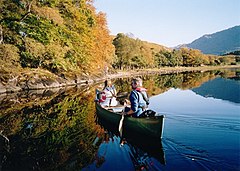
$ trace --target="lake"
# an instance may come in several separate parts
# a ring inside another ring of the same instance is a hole
[[[1,170],[195,170],[240,170],[240,83],[239,70],[220,70],[205,72],[190,72],[160,75],[143,75],[142,79],[150,97],[150,108],[166,116],[162,140],[150,137],[146,137],[125,131],[126,138],[125,143],[121,144],[121,139],[107,123],[100,122],[96,116],[94,100],[96,88],[101,88],[103,83],[90,86],[69,87],[64,89],[57,89],[22,92],[4,95],[0,95],[0,128],[2,132],[1,141],[4,135],[9,139],[9,143],[3,143],[1,150]],[[120,78],[112,80],[119,92],[131,92],[130,84],[131,78]]]

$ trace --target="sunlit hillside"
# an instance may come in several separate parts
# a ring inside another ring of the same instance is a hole
[[[202,53],[207,54],[222,55],[226,53],[233,52],[239,50],[240,50],[240,26],[236,26],[231,28],[217,32],[212,34],[208,34],[204,35],[201,37],[188,44],[182,45],[185,47],[202,50],[201,51]]]

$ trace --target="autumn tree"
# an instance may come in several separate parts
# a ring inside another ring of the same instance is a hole
[[[107,27],[106,16],[104,13],[101,12],[96,15],[96,19],[95,21],[96,23],[93,28],[93,45],[91,51],[91,56],[95,57],[94,58],[93,63],[98,65],[94,65],[95,67],[95,69],[103,69],[106,67],[112,67],[112,65],[114,61],[114,54],[115,50],[113,45],[112,43],[113,39],[110,35],[109,31]]]
[[[105,15],[101,13],[96,13],[92,0],[46,0],[42,1],[34,0],[20,0],[14,1],[2,0],[0,3],[1,8],[0,21],[1,31],[0,36],[1,46],[12,45],[7,47],[17,47],[16,51],[21,65],[24,68],[39,68],[46,69],[57,74],[64,72],[83,73],[92,73],[102,71],[104,66],[102,64],[112,63],[114,48],[112,44],[112,40],[107,27]]]
[[[169,59],[171,55],[171,53],[165,50],[162,50],[155,54],[155,63],[156,67],[162,67],[171,65],[169,63]]]
[[[182,66],[183,64],[183,58],[179,50],[175,50],[175,48],[172,52],[172,56],[171,54],[172,58],[171,60],[170,60],[172,64],[172,66]]]
[[[150,48],[145,45],[144,42],[139,39],[135,39],[128,36],[122,33],[120,33],[114,38],[113,43],[114,47],[115,45],[115,53],[117,58],[114,64],[115,67],[121,69],[133,69],[150,67],[154,67],[155,63],[154,60],[154,56],[153,49]]]
[[[125,58],[127,58],[128,50],[129,49],[126,45],[124,41],[125,41],[126,37],[124,34],[120,33],[114,38],[113,43],[114,47],[115,45],[115,53],[117,57],[117,58],[114,64],[112,65],[117,68],[122,69],[124,68]]]

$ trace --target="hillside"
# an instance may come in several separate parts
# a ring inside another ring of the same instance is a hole
[[[235,51],[240,50],[240,26],[237,26],[221,31],[211,34],[207,34],[199,38],[188,44],[185,44],[177,47],[186,47],[194,49],[198,49],[201,50],[202,53],[207,54],[221,55],[227,53]]]
[[[97,13],[92,0],[73,1],[71,0],[46,0],[42,1],[34,0],[27,0],[15,1],[1,0],[0,7],[0,93],[34,89],[40,89],[85,83],[88,83],[95,78],[102,78],[119,70],[128,70],[151,69],[165,67],[191,67],[215,65],[237,65],[239,62],[234,55],[230,55],[222,57],[203,55],[200,51],[191,49],[182,49],[178,51],[153,43],[139,40],[141,39],[132,38],[131,35],[119,33],[114,37],[109,34],[110,32],[107,26],[106,14],[99,12]]]
[[[160,51],[170,51],[168,52],[172,51],[172,48],[167,47],[159,44],[146,41],[138,39],[134,37],[131,39],[140,40],[143,44],[144,46],[152,50],[156,53]],[[112,40],[113,40],[115,39],[117,35],[111,35]]]
[[[154,43],[149,42],[145,41],[143,41],[144,44],[149,47],[149,48],[154,50],[154,52],[165,51],[172,51],[172,49],[165,46]]]

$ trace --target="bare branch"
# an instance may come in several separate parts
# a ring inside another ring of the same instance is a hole
[[[19,20],[22,21],[31,13],[31,9],[33,1],[32,1],[28,3],[27,6],[28,12]]]
[[[3,44],[3,29],[1,25],[0,26],[0,44]]]
[[[28,12],[19,20],[22,21],[32,12]]]

